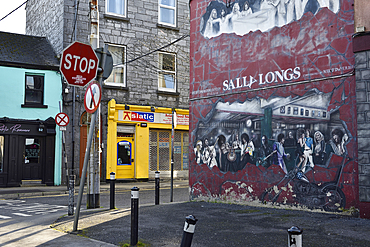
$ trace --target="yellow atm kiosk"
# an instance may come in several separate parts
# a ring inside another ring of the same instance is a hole
[[[165,177],[170,174],[172,142],[171,129],[172,131],[172,108],[118,104],[112,99],[108,104],[108,118],[106,179],[110,179],[110,173],[115,171],[116,179],[147,179],[155,176],[155,171],[161,171],[161,177]],[[174,166],[175,176],[182,176],[186,177],[188,173],[189,113],[188,109],[174,109],[176,113],[175,118],[176,125],[174,139]]]

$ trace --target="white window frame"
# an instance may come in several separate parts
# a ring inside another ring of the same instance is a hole
[[[176,92],[177,88],[177,57],[175,53],[163,52],[158,52],[158,90],[161,91],[172,92]],[[175,59],[174,70],[174,71],[163,70],[160,65],[161,64],[160,59],[160,54],[168,54],[173,55]],[[174,88],[169,88],[161,87],[160,85],[160,81],[161,83],[160,77],[162,73],[166,73],[173,74],[174,76]]]
[[[123,14],[119,14],[114,12],[109,12],[109,7],[108,9],[109,1],[111,0],[106,0],[105,3],[105,10],[106,14],[117,16],[123,17],[127,17],[127,0],[122,0],[120,1],[124,2],[125,8],[124,7],[124,12]]]
[[[114,73],[114,68],[123,68],[123,83],[108,81],[109,78],[107,78],[104,82],[105,85],[119,87],[127,87],[126,74],[127,68],[125,63],[126,61],[126,52],[127,50],[125,45],[109,44],[108,45],[108,49],[113,46],[123,48],[123,52],[124,52],[123,56],[124,62],[123,60],[123,64],[114,64],[114,59],[113,62],[113,68],[112,73]],[[113,54],[112,55],[113,57]]]
[[[175,1],[175,5],[174,7],[167,5],[161,4],[161,0],[158,0],[158,23],[164,25],[170,26],[172,27],[176,27],[177,25],[177,0],[173,0]],[[172,10],[174,10],[174,24],[167,23],[165,22],[161,22],[160,17],[161,19],[161,7],[164,8]]]

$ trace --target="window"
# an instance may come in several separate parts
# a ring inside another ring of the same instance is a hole
[[[158,80],[158,84],[159,90],[173,92],[177,91],[176,90],[176,58],[175,54],[165,53],[159,53],[159,63]]]
[[[127,7],[126,1],[128,0],[107,0],[106,3],[106,13],[111,14],[117,15],[126,16],[126,5]]]
[[[44,76],[42,75],[36,75],[26,74],[25,81],[25,101],[23,106],[26,107],[28,106],[33,107],[43,107],[44,93]]]
[[[111,54],[112,54],[113,62],[113,66],[114,66],[111,74],[105,81],[105,85],[117,86],[126,87],[126,72],[125,57],[126,51],[125,53],[125,48],[124,46],[112,45],[108,45],[108,49]]]
[[[159,0],[159,16],[158,14],[159,19],[159,23],[162,24],[171,26],[176,27],[176,17],[177,13],[176,8],[176,0]]]

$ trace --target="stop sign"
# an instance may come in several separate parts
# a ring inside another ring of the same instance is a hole
[[[94,51],[90,45],[75,41],[63,51],[60,66],[60,70],[63,75],[69,84],[77,86],[84,86],[94,79],[97,74],[98,63],[98,59]]]

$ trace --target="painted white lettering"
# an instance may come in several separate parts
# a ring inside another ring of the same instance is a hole
[[[80,56],[73,55],[74,60],[75,58],[74,65],[74,71],[76,71],[77,64],[79,59],[80,59]]]
[[[247,76],[244,76],[243,79],[243,87],[247,87],[248,86],[247,81]]]
[[[250,81],[248,87],[251,88],[252,84],[253,84],[258,81],[255,79],[253,78],[255,77],[250,76]]]
[[[223,88],[224,86],[223,91],[225,91],[229,89],[229,87],[228,80],[225,80],[223,83]]]
[[[275,79],[275,74],[272,72],[268,72],[265,76],[265,80],[268,84],[272,83]],[[269,79],[269,75],[271,75],[271,82]]]
[[[277,79],[279,78],[282,83],[284,80],[283,76],[284,72],[284,70],[281,70],[281,74],[279,71],[275,71],[276,78],[275,79],[276,84],[278,81]]]
[[[83,57],[80,62],[79,67],[80,70],[83,74],[87,69],[88,67],[88,63],[87,58]],[[83,68],[82,66],[84,62],[85,66]]]
[[[229,82],[229,88],[230,90],[235,89],[234,82],[233,84],[232,78]]]
[[[293,74],[291,73],[288,74],[289,70],[290,72],[294,71],[290,68],[285,71],[284,72],[284,79],[288,81],[292,80],[293,78]]]
[[[95,68],[96,63],[95,60],[91,59],[90,58],[89,63],[88,73],[90,73],[90,70]]]
[[[70,54],[66,54],[65,59],[64,68],[68,70],[71,68],[71,61],[68,59],[72,59],[72,55]]]
[[[236,86],[237,84],[236,88],[240,88],[243,86],[241,85],[240,84],[240,78],[236,78]]]
[[[262,76],[263,78],[263,74],[259,74],[259,85],[262,85],[266,83],[264,82]]]
[[[300,67],[295,67],[293,70],[293,72],[296,76],[293,77],[293,79],[297,79],[300,78],[301,74],[300,69]]]

